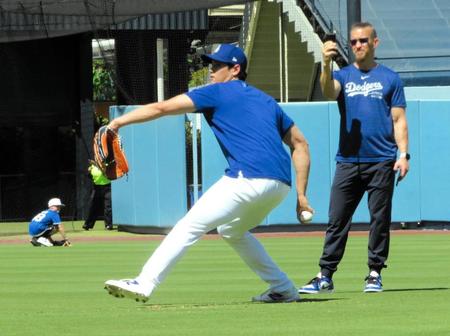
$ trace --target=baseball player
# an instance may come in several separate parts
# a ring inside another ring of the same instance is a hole
[[[59,215],[61,208],[65,206],[59,198],[53,198],[48,201],[48,210],[45,210],[34,216],[29,225],[29,233],[32,237],[30,243],[35,246],[45,246],[45,247],[66,245],[70,244]],[[57,232],[59,232],[63,239],[62,241],[54,241],[51,236]]]
[[[370,214],[368,252],[368,274],[365,280],[364,293],[383,292],[381,273],[386,266],[389,250],[392,203],[395,175],[398,170],[399,178],[404,178],[409,171],[408,136],[408,126],[406,116],[406,104],[404,90],[399,75],[390,69],[376,62],[375,51],[379,43],[375,28],[369,22],[359,22],[352,26],[350,32],[350,43],[356,62],[332,73],[332,56],[336,55],[336,43],[332,41],[326,42],[323,47],[323,69],[320,80],[322,92],[329,99],[336,99],[341,116],[339,145],[336,157],[336,169],[330,196],[329,218],[322,255],[319,261],[320,271],[311,281],[299,289],[300,293],[328,293],[334,291],[333,276],[343,258],[353,215],[365,192],[368,196],[368,206]]]
[[[174,227],[146,263],[138,276],[130,280],[107,280],[104,286],[112,296],[126,297],[145,302],[191,245],[195,243],[206,233],[216,228],[221,236],[238,254],[251,270],[269,285],[268,291],[254,297],[252,301],[269,303],[298,301],[299,297],[294,284],[269,256],[262,245],[249,231],[260,223],[268,213],[282,201],[290,190],[291,180],[291,160],[283,146],[283,142],[289,147],[296,173],[297,213],[304,211],[314,212],[305,196],[309,171],[310,159],[307,141],[294,123],[282,110],[273,98],[245,82],[247,59],[241,48],[228,44],[221,44],[212,54],[203,56],[204,61],[210,63],[210,75],[212,84],[175,97],[165,101],[146,105],[111,121],[109,127],[116,131],[126,125],[153,120],[160,117],[197,111],[203,113],[217,139],[229,165],[224,176],[215,183]]]

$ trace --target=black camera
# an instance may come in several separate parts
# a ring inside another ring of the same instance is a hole
[[[324,42],[325,42],[329,41],[336,42],[336,33],[326,33],[324,37]]]

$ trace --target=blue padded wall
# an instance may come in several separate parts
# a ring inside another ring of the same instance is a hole
[[[114,224],[123,225],[160,227],[171,227],[187,212],[186,170],[184,115],[168,117],[145,123],[126,126],[120,130],[126,155],[129,162],[130,170],[128,176],[112,182],[112,192],[113,220]],[[134,106],[115,106],[110,108],[110,117],[114,118],[131,111],[137,107]]]
[[[417,188],[420,190],[420,204],[421,218],[429,220],[434,220],[438,221],[443,220],[450,221],[450,101],[419,101],[419,108],[420,138],[418,151],[420,156],[417,162],[417,169],[420,170],[420,177]]]
[[[330,117],[333,113],[328,110],[335,106],[324,103],[311,103],[307,104],[299,103],[291,103],[289,104],[280,104],[283,109],[295,122],[307,139],[310,147],[311,159],[311,166],[308,190],[314,190],[314,193],[309,192],[308,197],[316,212],[314,221],[321,223],[327,221],[328,203],[321,200],[328,199],[329,192],[329,188],[332,178],[332,171],[329,163],[330,159],[335,154],[329,149],[332,142],[330,130]],[[296,204],[295,173],[292,178],[293,184],[290,192],[285,200],[275,209],[269,214],[264,223],[265,225],[272,224],[282,224],[297,223],[296,216]],[[294,169],[292,165],[291,169],[294,174]],[[290,151],[286,145],[286,151]]]
[[[406,179],[395,188],[393,207],[393,221],[412,221],[429,220],[450,221],[450,207],[447,202],[450,197],[450,178],[448,174],[450,168],[450,101],[446,100],[431,101],[409,100],[407,110],[411,159],[411,169]],[[308,190],[308,197],[316,212],[313,223],[326,223],[328,216],[328,206],[330,190],[335,168],[334,157],[337,149],[339,126],[339,115],[336,103],[322,102],[318,103],[299,103],[279,104],[295,122],[305,135],[309,142],[312,162]],[[226,166],[226,162],[214,137],[204,119],[202,129],[202,148],[203,190],[207,189],[222,175]],[[262,225],[283,224],[296,224],[295,203],[296,196],[294,188],[282,203],[263,221]],[[367,198],[365,195],[353,217],[353,222],[365,223],[369,221],[367,206]]]
[[[160,227],[171,227],[187,212],[185,140],[184,116],[162,118],[152,122],[124,127],[120,130],[131,169],[128,178],[123,178],[112,182],[113,202],[113,220],[115,224]],[[450,221],[450,179],[448,175],[450,170],[450,100],[408,100],[407,117],[408,117],[411,160],[411,169],[408,177],[394,189],[393,221],[418,221],[423,220]],[[310,145],[312,163],[308,189],[308,196],[316,212],[313,223],[327,223],[329,195],[335,167],[334,158],[338,141],[339,115],[336,103],[319,102],[280,104],[287,114],[292,118],[306,136]],[[203,192],[223,175],[226,164],[215,137],[203,118],[202,125],[202,142]],[[263,221],[262,225],[287,224],[297,224],[295,211],[296,197],[294,188],[282,203]],[[366,196],[355,213],[353,222],[369,222]],[[110,112],[112,118],[130,111],[136,107],[113,107]]]
[[[401,181],[394,190],[394,195],[392,215],[392,221],[417,221],[429,218],[422,218],[420,212],[420,192],[421,194],[420,181],[421,176],[420,163],[421,158],[420,155],[420,127],[419,120],[420,106],[419,101],[407,101],[407,114],[409,138],[409,151],[411,155],[410,166],[410,170],[405,180]],[[433,115],[430,112],[430,117]]]

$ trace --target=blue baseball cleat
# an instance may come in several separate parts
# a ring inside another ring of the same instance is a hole
[[[321,277],[315,277],[304,286],[298,289],[298,293],[309,294],[328,293],[332,293],[334,290],[334,285],[332,279],[331,279],[327,277],[323,276]]]
[[[365,284],[364,292],[368,293],[375,292],[381,292],[383,291],[382,284],[382,280],[381,275],[376,276],[368,275],[365,279],[366,283]]]

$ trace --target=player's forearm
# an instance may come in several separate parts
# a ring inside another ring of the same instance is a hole
[[[334,99],[336,98],[335,93],[334,81],[332,77],[331,64],[329,63],[324,63],[322,67],[322,71],[320,77],[320,84],[322,92],[322,93],[326,98],[330,99]]]
[[[302,142],[297,144],[295,148],[292,152],[292,159],[294,167],[296,174],[296,179],[295,183],[298,196],[302,196],[306,195],[309,174],[310,168],[310,160],[309,147],[307,142]]]
[[[182,94],[165,101],[148,104],[140,107],[111,121],[109,125],[114,131],[122,127],[131,124],[140,123],[157,119],[164,116],[169,115],[183,114],[184,113],[193,112],[195,109],[193,102],[186,94]]]
[[[407,124],[406,119],[405,117],[401,117],[395,120],[394,121],[394,133],[395,139],[399,152],[408,152],[408,128]]]
[[[114,119],[110,124],[110,128],[117,129],[130,124],[140,123],[153,120],[158,118],[163,115],[163,111],[158,105],[158,103],[154,103],[145,105],[138,108],[129,113],[123,115]]]
[[[404,152],[402,153],[408,152],[408,130],[406,126],[407,125],[403,126],[397,125],[399,126],[395,126],[395,139],[399,152]]]
[[[64,228],[61,223],[58,228],[58,230],[63,240],[67,240],[67,236],[65,232]]]

